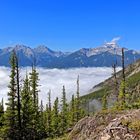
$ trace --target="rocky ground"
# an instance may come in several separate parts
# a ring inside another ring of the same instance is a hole
[[[140,109],[136,110],[122,111],[120,111],[116,113],[116,111],[104,111],[97,114],[93,117],[86,117],[79,121],[75,126],[72,131],[69,135],[67,139],[68,140],[140,140]]]

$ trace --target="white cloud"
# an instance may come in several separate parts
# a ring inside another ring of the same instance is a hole
[[[118,42],[121,38],[122,37],[116,37],[112,39],[111,42],[114,43]]]
[[[67,96],[68,99],[70,99],[72,94],[75,94],[76,92],[76,81],[78,74],[80,77],[80,91],[81,95],[87,94],[89,90],[95,85],[103,81],[109,77],[111,77],[110,76],[112,72],[112,68],[107,68],[103,67],[105,68],[85,68],[65,69],[50,69],[38,68],[40,83],[39,81],[40,89],[39,98],[42,99],[45,104],[47,101],[48,96],[47,94],[50,88],[52,92],[51,97],[52,95],[52,102],[57,96],[60,98],[62,94],[62,86],[65,85]],[[9,81],[10,69],[5,67],[0,67],[0,100],[3,96],[6,101],[7,99],[7,94],[8,88],[7,88]],[[29,67],[25,68],[22,68],[20,71],[21,79],[25,77],[26,71],[30,72],[29,71],[32,69]]]

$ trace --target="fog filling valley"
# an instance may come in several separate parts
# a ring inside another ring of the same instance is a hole
[[[64,69],[53,69],[37,68],[37,70],[39,73],[39,90],[40,88],[39,96],[39,100],[43,100],[44,105],[46,102],[47,104],[48,95],[48,91],[51,90],[51,93],[52,103],[57,96],[60,99],[62,95],[62,87],[64,84],[66,91],[67,99],[70,100],[72,95],[72,94],[76,94],[76,85],[77,77],[79,74],[80,80],[80,95],[83,95],[90,92],[89,91],[93,88],[92,87],[103,81],[111,76],[112,72],[112,68],[102,67],[104,68],[95,67],[97,68],[84,68]],[[4,97],[4,101],[7,101],[7,98],[8,86],[10,78],[9,79],[10,72],[10,68],[4,67],[0,67],[0,99]],[[21,68],[20,71],[20,81],[23,82],[23,78],[24,80],[27,71],[28,74],[31,70],[30,66],[25,68]]]

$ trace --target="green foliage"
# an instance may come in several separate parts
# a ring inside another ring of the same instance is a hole
[[[79,77],[78,75],[77,82],[77,88],[76,97],[74,101],[75,107],[75,121],[78,122],[84,115],[84,111],[81,107],[81,101],[80,96],[79,83]]]
[[[52,138],[46,140],[68,140],[68,137],[66,133],[65,135],[58,137],[54,138],[50,139]]]
[[[80,110],[81,112],[80,107],[80,98],[79,85],[79,76],[78,74],[77,83],[77,89],[75,103],[75,112],[76,118],[76,122],[78,122],[81,116],[80,115]]]
[[[80,99],[84,102],[90,99],[91,100],[96,99],[100,99],[106,94],[107,94],[110,89],[108,87],[105,87],[101,88],[101,89],[86,95],[80,97]]]
[[[60,134],[60,120],[61,120],[59,112],[59,103],[58,96],[54,102],[54,104],[52,112],[52,121],[53,135],[54,137],[58,137]]]
[[[0,126],[1,128],[4,124],[3,125],[4,117],[4,110],[3,97],[0,103]]]
[[[37,125],[38,139],[42,139],[47,136],[46,128],[45,121],[46,117],[45,119],[45,114],[44,109],[43,102],[41,99],[41,102],[38,115],[39,117],[39,122],[37,124],[39,125]]]
[[[107,108],[107,96],[105,94],[102,99],[102,110],[106,110]]]
[[[33,131],[33,114],[34,116],[33,112],[34,114],[33,109],[33,99],[30,89],[30,85],[28,77],[28,75],[26,75],[26,79],[24,81],[23,90],[22,88],[21,95],[21,103],[22,109],[21,107],[22,111],[22,135],[23,139],[32,139],[34,138],[33,134],[34,136]]]
[[[27,74],[20,91],[19,88],[19,77],[17,63],[17,58],[15,53],[13,52],[10,59],[11,69],[9,88],[8,97],[7,108],[5,112],[4,109],[3,100],[1,101],[0,106],[0,139],[23,140],[27,139],[32,140],[39,139],[43,139],[47,138],[48,140],[53,138],[62,137],[61,139],[68,139],[62,136],[68,133],[75,124],[77,122],[86,114],[83,109],[84,103],[88,103],[91,100],[95,99],[102,100],[102,110],[99,114],[101,117],[100,124],[105,126],[104,117],[101,116],[108,114],[112,114],[108,117],[113,117],[117,114],[118,110],[120,111],[126,109],[136,108],[140,108],[140,89],[137,88],[139,84],[140,78],[140,72],[133,75],[129,77],[126,81],[123,79],[120,85],[119,93],[117,102],[114,107],[108,110],[108,105],[107,98],[111,93],[115,93],[113,88],[107,85],[96,91],[84,96],[80,97],[79,82],[79,75],[77,81],[77,88],[76,95],[72,95],[71,101],[68,104],[66,97],[66,93],[65,88],[63,85],[62,96],[60,103],[57,97],[55,100],[53,105],[51,99],[51,91],[49,91],[48,96],[48,103],[44,109],[42,100],[40,106],[38,96],[39,92],[38,88],[39,84],[39,75],[35,67],[33,67],[29,77],[29,79]],[[138,120],[131,122],[126,121],[122,121],[122,124],[127,125],[133,130],[140,131],[140,125]],[[19,129],[19,116],[21,119],[21,129]],[[133,88],[135,90],[129,90],[129,88]],[[125,78],[125,75],[122,76]]]
[[[60,114],[61,118],[61,127],[60,130],[61,128],[61,132],[63,135],[66,131],[68,127],[68,106],[67,102],[66,97],[65,87],[63,86],[62,92],[62,96],[61,103],[62,109]]]
[[[133,74],[132,76],[128,77],[127,82],[128,87],[130,88],[134,88],[136,84],[138,84],[140,81],[140,72]]]
[[[118,96],[118,100],[116,104],[116,108],[120,110],[121,110],[125,109],[126,105],[126,98],[125,87],[126,89],[125,81],[122,81],[120,87],[119,95]]]
[[[48,104],[46,106],[46,119],[47,117],[46,123],[46,127],[47,135],[48,137],[52,137],[52,114],[51,101],[51,91],[49,91],[48,94]]]
[[[32,67],[32,72],[30,74],[30,81],[31,91],[33,98],[35,112],[38,113],[36,112],[38,109],[38,92],[39,92],[38,88],[39,84],[38,86],[39,78],[39,73],[37,72],[35,67]]]
[[[139,132],[140,135],[140,120],[134,120],[129,124],[129,128],[135,131]]]
[[[32,68],[32,73],[31,71],[29,79],[30,83],[30,91],[33,98],[33,116],[32,114],[33,118],[33,129],[34,133],[33,131],[34,135],[34,139],[38,138],[38,127],[39,117],[39,113],[38,109],[39,111],[38,100],[38,92],[39,92],[38,88],[39,84],[38,86],[39,79],[39,75],[34,65]]]
[[[43,139],[45,138],[50,139],[52,138],[61,136],[68,132],[70,128],[74,126],[75,122],[80,120],[79,119],[84,115],[84,111],[81,108],[80,96],[79,87],[79,78],[78,76],[77,83],[77,87],[76,98],[72,95],[72,100],[68,104],[66,97],[65,87],[63,85],[61,104],[60,103],[59,105],[59,101],[57,97],[52,106],[51,101],[51,93],[49,90],[48,97],[48,105],[47,103],[45,110],[44,108],[42,100],[40,105],[39,107],[38,96],[39,91],[38,89],[39,75],[35,67],[32,67],[32,70],[29,76],[29,78],[27,74],[20,88],[20,83],[18,61],[18,60],[14,51],[13,53],[10,60],[11,68],[10,81],[9,86],[8,99],[6,111],[4,111],[3,100],[0,104],[0,139],[20,140],[28,140]],[[60,109],[59,107],[61,105]],[[21,120],[21,125],[20,123]]]
[[[74,125],[76,120],[75,113],[75,98],[73,94],[72,97],[70,104],[70,114],[69,112],[70,120],[70,126],[73,126]]]
[[[123,119],[122,122],[122,124],[126,126],[131,130],[135,131],[140,134],[140,120],[138,119],[133,120],[135,119]]]
[[[0,104],[0,130],[1,134],[0,132],[0,137],[3,137],[4,135],[3,129],[4,127],[4,111],[3,98]]]
[[[10,59],[11,70],[10,79],[10,83],[8,87],[9,87],[8,97],[7,108],[5,115],[5,126],[4,130],[5,132],[4,136],[9,138],[13,140],[18,139],[19,137],[18,123],[17,120],[18,122],[17,113],[17,94],[16,96],[17,91],[16,76],[17,76],[16,69],[16,56],[15,52],[13,52]]]

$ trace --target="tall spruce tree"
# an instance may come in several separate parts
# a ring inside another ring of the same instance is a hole
[[[39,92],[38,88],[39,84],[38,86],[39,79],[39,75],[37,71],[35,66],[32,66],[32,72],[30,74],[30,80],[31,92],[33,99],[33,110],[34,114],[33,117],[33,121],[34,135],[34,139],[37,139],[38,137],[38,129],[39,115],[38,99],[38,92]]]
[[[126,93],[125,89],[126,91],[126,86],[125,73],[125,59],[124,52],[124,48],[122,48],[122,78],[123,76],[122,83],[123,83],[122,90],[123,94],[124,94],[122,99],[125,105],[125,91]]]
[[[118,103],[117,107],[120,109],[124,109],[125,107],[125,95],[126,93],[125,89],[126,91],[126,86],[125,73],[125,59],[124,52],[124,48],[122,48],[122,79],[121,83],[120,88],[118,99]]]
[[[18,139],[17,124],[17,107],[16,103],[17,105],[16,96],[17,91],[16,78],[16,55],[14,51],[13,50],[10,60],[11,70],[10,79],[10,83],[8,87],[9,87],[8,97],[7,108],[5,118],[5,136],[10,139],[13,140],[14,140]]]
[[[67,128],[68,128],[68,106],[66,98],[65,86],[63,86],[62,93],[62,98],[61,102],[62,106],[61,113],[61,133],[64,134],[65,133]]]
[[[78,74],[77,81],[77,87],[76,98],[76,102],[75,107],[76,105],[76,112],[75,110],[76,116],[76,122],[78,122],[81,117],[81,113],[80,104],[80,98],[79,85],[79,76]]]
[[[41,99],[41,102],[39,112],[39,116],[38,129],[39,137],[37,138],[42,139],[46,137],[45,123],[45,114],[44,109],[43,102]]]
[[[112,66],[113,70],[113,79],[114,87],[114,91],[116,98],[117,102],[118,100],[118,93],[119,95],[118,84],[119,86],[118,82],[116,69],[117,63],[115,65],[115,62]]]
[[[0,128],[4,125],[4,121],[3,123],[4,119],[4,110],[3,97],[0,103]]]
[[[23,88],[21,94],[21,101],[22,109],[21,107],[22,111],[22,138],[26,140],[27,139],[32,139],[34,138],[33,134],[34,136],[33,131],[33,114],[34,116],[33,112],[34,114],[33,109],[33,99],[30,89],[30,85],[28,76],[26,73],[26,79],[25,77]]]
[[[54,102],[54,104],[52,112],[52,121],[53,135],[54,137],[58,137],[60,134],[60,122],[59,124],[60,120],[59,109],[59,103],[58,96]]]
[[[21,128],[22,130],[21,125],[21,100],[20,102],[21,98],[20,100],[21,96],[20,89],[19,74],[19,63],[17,55],[15,55],[16,65],[16,84],[17,88],[16,93],[17,91],[16,95],[17,99],[17,110],[18,114],[17,112],[18,118],[18,125],[19,133],[19,137],[21,137]]]
[[[120,86],[118,98],[118,103],[117,101],[116,107],[119,109],[124,109],[126,104],[126,90],[125,92],[126,88],[126,84],[125,73],[125,59],[124,52],[124,48],[122,48],[122,80]]]
[[[73,94],[72,97],[70,104],[70,126],[73,126],[75,123],[75,98]]]
[[[3,97],[0,103],[0,138],[4,138],[3,129],[4,131],[4,120],[5,122],[4,117],[4,108]]]
[[[47,136],[49,137],[52,137],[52,114],[51,101],[51,90],[49,90],[48,95],[48,105],[46,105],[46,109],[47,119],[47,130],[46,128],[47,132]]]
[[[30,74],[30,82],[31,90],[33,98],[34,106],[35,109],[38,110],[38,92],[39,92],[38,88],[39,84],[38,85],[39,79],[39,73],[37,71],[35,66],[32,66],[32,72]]]

